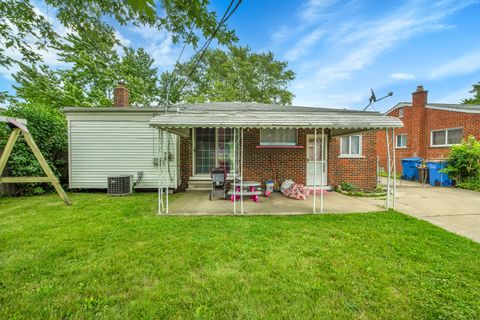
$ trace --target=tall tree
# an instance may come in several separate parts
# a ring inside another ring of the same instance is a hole
[[[178,65],[174,75],[168,72],[162,74],[160,80],[162,88],[161,93],[161,100],[166,101],[167,90],[169,92],[169,102],[175,102],[183,101],[190,102],[221,101],[236,101],[268,103],[291,104],[294,95],[288,88],[289,84],[295,77],[295,73],[288,69],[288,62],[276,60],[272,52],[264,53],[253,53],[249,47],[240,47],[232,46],[226,51],[215,49],[207,50],[189,80],[187,80],[199,56],[195,56],[189,61]]]
[[[480,104],[480,81],[472,86],[472,90],[469,92],[473,94],[473,97],[471,98],[464,99],[463,98],[462,103],[467,104]]]
[[[126,85],[130,92],[130,100],[132,104],[141,105],[147,105],[157,100],[161,91],[158,87],[158,69],[153,67],[154,61],[152,57],[142,48],[135,50],[131,48],[124,48],[124,54],[117,68],[119,77],[126,81]]]
[[[216,39],[223,44],[228,44],[236,40],[235,33],[223,25],[215,32],[218,23],[216,13],[209,10],[209,0],[125,0],[44,0],[43,3],[49,8],[52,15],[66,28],[74,33],[83,32],[93,37],[104,29],[109,29],[109,24],[105,21],[115,21],[121,25],[149,26],[172,33],[174,43],[182,40],[196,46],[199,40],[199,36],[210,37],[215,33]],[[0,66],[8,67],[21,61],[28,63],[35,63],[41,61],[41,51],[62,41],[54,29],[48,15],[41,12],[33,4],[33,0],[0,0]]]
[[[60,58],[68,65],[64,69],[52,70],[47,66],[43,65],[38,66],[32,65],[20,64],[20,71],[12,76],[16,81],[15,88],[17,97],[27,102],[49,106],[56,109],[66,106],[108,106],[112,104],[112,92],[118,80],[126,80],[127,86],[131,93],[131,104],[142,105],[158,100],[159,95],[157,69],[153,67],[154,60],[141,48],[137,50],[130,48],[123,48],[124,53],[121,57],[116,53],[113,29],[111,34],[92,39],[84,39],[83,34],[77,35],[70,34],[66,38],[66,42],[58,47]]]

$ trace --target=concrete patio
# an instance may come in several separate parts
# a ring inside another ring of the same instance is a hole
[[[233,205],[230,201],[221,199],[209,201],[209,191],[190,191],[177,195],[175,200],[170,205],[169,215],[229,215],[233,214]],[[280,215],[311,214],[313,205],[313,196],[308,197],[305,201],[286,198],[276,191],[270,198],[261,196],[258,203],[254,202],[247,197],[244,200],[244,214],[251,215]],[[381,206],[363,201],[363,200],[343,195],[336,192],[326,192],[324,195],[324,213],[359,213],[384,210]],[[317,213],[320,213],[320,195],[317,195]],[[240,202],[237,202],[237,214],[240,214]]]

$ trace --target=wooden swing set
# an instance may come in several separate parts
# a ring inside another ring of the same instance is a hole
[[[32,151],[46,175],[47,176],[33,177],[0,177],[0,183],[52,183],[56,191],[66,204],[70,206],[71,202],[64,190],[43,156],[26,126],[26,120],[22,119],[11,118],[0,116],[0,123],[6,123],[12,131],[4,150],[0,158],[0,176],[5,168],[8,159],[16,142],[21,134],[22,134],[26,142]]]

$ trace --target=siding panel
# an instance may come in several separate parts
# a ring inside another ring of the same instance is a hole
[[[107,176],[119,174],[131,174],[137,180],[137,172],[143,171],[143,178],[137,188],[156,188],[158,184],[158,167],[153,163],[157,157],[157,142],[158,134],[156,130],[150,127],[147,121],[72,121],[70,123],[70,188],[93,188],[103,189],[107,187]],[[170,187],[175,189],[177,185],[177,136],[171,135],[169,146],[170,152]],[[165,170],[162,174],[162,181],[164,185],[169,179],[169,174]],[[166,136],[163,143],[167,143]]]

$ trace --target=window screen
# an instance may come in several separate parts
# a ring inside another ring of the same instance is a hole
[[[297,143],[297,134],[296,129],[261,129],[260,134],[260,145],[265,146],[295,146]]]
[[[341,137],[341,149],[340,151],[341,155],[348,156],[360,156],[361,154],[361,136],[359,135],[350,135],[352,136],[347,136]]]
[[[398,148],[402,148],[406,147],[407,143],[407,136],[404,134],[400,135],[397,135],[396,140],[396,147]]]

